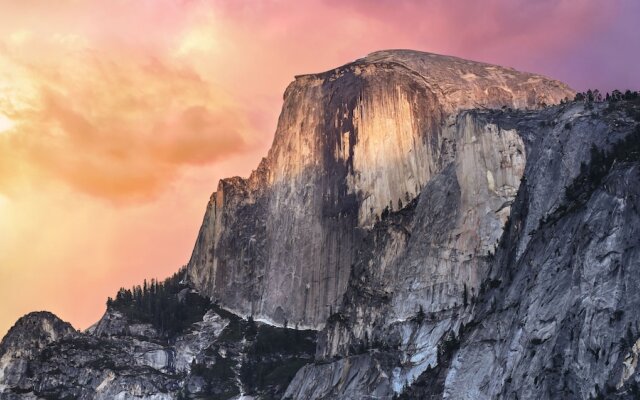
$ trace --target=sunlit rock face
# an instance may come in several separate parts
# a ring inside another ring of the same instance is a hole
[[[249,179],[233,178],[221,181],[209,204],[189,266],[189,279],[196,288],[235,312],[282,324],[321,328],[329,315],[340,304],[360,242],[385,210],[395,210],[414,199],[429,182],[446,168],[453,158],[459,159],[459,174],[473,173],[462,178],[475,181],[479,173],[488,191],[500,198],[513,196],[522,166],[496,171],[493,165],[477,165],[472,153],[483,146],[494,146],[492,139],[471,138],[453,128],[459,111],[472,108],[536,108],[574,95],[565,84],[536,75],[518,72],[511,69],[426,53],[407,51],[381,51],[326,73],[300,76],[286,89],[283,107],[272,149]],[[466,229],[483,226],[479,241],[464,235],[457,239],[489,251],[500,231],[499,217],[493,222],[486,220],[484,209],[468,217]],[[462,193],[461,205],[470,207],[479,201],[484,208],[495,206],[490,199],[476,199],[473,191]],[[518,146],[517,139],[504,134],[499,144]],[[475,145],[464,145],[471,140],[481,140]],[[462,182],[465,188],[471,188],[473,182]],[[468,275],[467,281],[478,280]]]
[[[427,183],[418,197],[401,210],[389,213],[365,236],[341,306],[334,310],[319,338],[315,364],[303,366],[287,389],[285,399],[359,398],[458,399],[635,399],[640,391],[640,373],[637,368],[640,309],[639,305],[640,213],[640,101],[592,104],[572,103],[536,111],[472,111],[460,113],[454,129],[458,145],[449,165]],[[476,169],[466,168],[471,159]]]
[[[448,166],[433,176],[424,188],[420,197],[406,204],[404,208],[377,224],[365,240],[358,259],[352,271],[352,277],[360,277],[350,282],[341,307],[335,310],[340,318],[349,318],[349,324],[330,323],[328,329],[327,347],[319,351],[327,357],[348,353],[350,348],[376,340],[375,334],[385,335],[379,327],[396,325],[413,319],[419,310],[425,313],[446,313],[460,308],[478,295],[481,282],[486,278],[489,262],[496,249],[523,174],[526,160],[524,143],[514,129],[502,129],[464,112],[453,125],[444,129],[443,134],[450,143],[457,143],[447,152]]]
[[[437,365],[439,343],[451,332],[457,332],[473,315],[475,298],[479,295],[481,284],[486,278],[526,166],[526,146],[516,130],[502,128],[472,113],[463,112],[441,131],[446,143],[451,144],[443,160],[447,166],[433,176],[422,189],[419,197],[405,204],[403,208],[385,215],[364,238],[341,306],[335,309],[322,333],[316,356],[325,363],[338,358],[342,360],[320,366],[308,365],[298,375],[287,392],[291,398],[322,398],[328,395],[357,397],[372,390],[379,398],[390,398],[412,384],[428,368]],[[352,376],[348,382],[335,381],[332,376]],[[375,386],[370,383],[371,377],[377,377]]]

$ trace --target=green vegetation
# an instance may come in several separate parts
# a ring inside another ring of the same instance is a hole
[[[623,92],[619,90],[615,90],[610,93],[606,93],[604,96],[597,89],[593,90],[590,89],[585,92],[580,92],[576,94],[573,100],[575,102],[581,102],[585,103],[588,109],[592,109],[594,103],[608,102],[608,112],[615,108],[618,103],[624,103],[631,104],[640,102],[640,92],[628,90]],[[562,101],[561,104],[567,103],[569,101]]]
[[[608,105],[605,110],[605,114],[609,114],[615,111],[621,111],[626,113],[631,118],[639,122],[640,122],[640,92],[633,92],[628,90],[623,93],[619,91],[614,90],[611,95],[607,94],[608,101]]]
[[[107,307],[121,312],[133,321],[151,324],[165,336],[170,337],[183,331],[190,325],[201,320],[203,316],[212,305],[209,300],[191,291],[183,281],[186,273],[186,268],[182,267],[177,273],[161,282],[152,279],[150,283],[145,280],[142,286],[138,285],[130,289],[121,288],[114,299],[110,298],[107,301]]]
[[[463,299],[463,303],[464,307],[467,307],[468,305],[468,291],[466,283],[464,284]]]
[[[438,345],[437,354],[438,360],[444,360],[442,359],[450,360],[455,352],[459,349],[460,346],[462,333],[464,329],[464,325],[461,325],[457,334],[454,332],[448,332],[443,338]]]
[[[130,289],[121,288],[114,299],[109,298],[106,304],[109,308],[123,313],[132,321],[151,324],[167,338],[175,337],[194,323],[200,321],[208,310],[212,310],[229,322],[215,342],[205,351],[209,361],[195,360],[191,366],[191,375],[202,377],[206,383],[205,393],[200,394],[205,398],[221,400],[231,398],[239,394],[236,379],[236,372],[250,394],[258,394],[265,399],[280,398],[289,383],[301,367],[313,361],[316,347],[316,332],[275,327],[257,323],[250,317],[246,320],[226,311],[191,290],[184,281],[186,270],[183,268],[177,273],[163,281],[152,280]],[[193,395],[184,390],[179,394],[183,398]],[[238,360],[242,360],[238,371]],[[221,348],[227,354],[222,355]]]
[[[313,361],[316,345],[316,332],[308,330],[297,330],[280,328],[267,325],[253,325],[253,321],[243,322],[249,343],[244,350],[246,360],[241,369],[241,378],[247,387],[255,388],[262,398],[279,398],[299,369]]]
[[[613,166],[615,162],[635,162],[640,161],[640,127],[636,127],[636,129],[624,139],[613,145],[611,149],[607,152],[592,145],[590,161],[587,165],[583,163],[579,174],[569,186],[565,190],[566,203],[562,205],[548,218],[542,221],[543,223],[555,221],[560,217],[578,208],[586,203],[595,189],[601,185],[603,180],[607,175]]]
[[[589,103],[596,102],[601,102],[605,101],[610,102],[616,102],[624,100],[631,101],[636,100],[640,98],[640,93],[636,91],[627,90],[623,93],[622,91],[618,90],[613,90],[611,94],[607,92],[603,97],[602,93],[596,89],[594,90],[590,89],[585,92],[580,92],[575,94],[574,101],[581,101]]]

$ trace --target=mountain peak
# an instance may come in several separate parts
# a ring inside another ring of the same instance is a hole
[[[385,211],[416,198],[430,179],[455,158],[455,146],[462,146],[449,127],[462,110],[511,108],[538,109],[575,95],[566,84],[537,75],[453,57],[408,50],[383,50],[322,73],[297,76],[287,89],[273,144],[266,159],[249,179],[234,178],[222,181],[212,199],[189,265],[189,278],[196,288],[240,314],[253,315],[282,324],[286,322],[321,329],[329,313],[338,306],[346,289],[350,267],[354,261],[359,229],[370,229]]]
[[[366,78],[384,75],[391,71],[398,75],[406,74],[411,75],[423,86],[437,96],[444,112],[451,113],[464,109],[508,107],[522,109],[534,109],[558,103],[562,100],[568,98],[572,99],[575,94],[574,90],[564,83],[538,74],[522,72],[512,68],[450,56],[412,50],[396,49],[398,50],[380,50],[337,68],[320,73],[296,76],[296,83],[309,84],[308,80],[329,81],[339,80],[344,83],[344,77],[353,74]]]
[[[38,311],[27,314],[20,318],[8,332],[0,345],[1,350],[12,346],[17,341],[22,343],[29,342],[37,342],[46,343],[55,341],[76,331],[72,325],[62,320],[53,313],[46,311]]]
[[[0,376],[5,368],[7,360],[23,358],[38,351],[48,344],[75,333],[76,332],[72,325],[62,320],[51,312],[42,311],[28,313],[20,318],[8,332],[0,343]]]

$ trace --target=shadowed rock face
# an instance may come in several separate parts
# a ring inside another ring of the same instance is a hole
[[[481,284],[487,277],[489,266],[497,247],[525,168],[525,145],[514,129],[501,129],[496,125],[476,118],[473,114],[463,113],[453,125],[442,132],[456,146],[449,151],[447,166],[434,176],[423,189],[420,196],[376,225],[363,242],[360,257],[354,267],[342,306],[336,310],[325,330],[326,337],[318,351],[320,357],[329,358],[368,348],[374,343],[384,342],[391,346],[407,347],[414,338],[410,338],[416,332],[404,332],[401,326],[414,324],[417,313],[440,316],[429,329],[441,330],[440,336],[432,335],[435,341],[419,363],[411,366],[415,373],[435,361],[435,346],[444,334],[471,312],[467,307],[479,293]],[[413,348],[407,350],[407,355],[428,349]],[[459,318],[452,315],[461,311]]]
[[[276,399],[281,397],[288,384],[300,367],[313,361],[316,332],[280,328],[244,320],[209,303],[199,320],[168,336],[162,333],[157,326],[131,318],[130,312],[109,308],[100,321],[86,332],[79,332],[50,313],[33,313],[21,318],[0,343],[0,399],[68,399],[91,400],[132,399],[163,400],[192,398],[197,399],[228,399],[244,395],[248,398]],[[183,296],[188,289],[184,289],[171,300],[191,305],[205,300],[193,292]]]
[[[511,228],[505,235],[504,244],[493,265],[492,279],[500,283],[486,293],[478,307],[475,320],[479,322],[464,333],[460,349],[451,360],[442,396],[450,399],[539,398],[545,399],[568,398],[639,398],[640,388],[637,366],[640,312],[638,290],[640,277],[640,103],[630,102],[564,107],[547,117],[548,127],[533,129],[520,118],[518,130],[532,143],[531,159],[525,171],[526,185],[520,191],[513,207]],[[502,119],[501,124],[514,124]]]
[[[0,394],[5,387],[16,384],[27,371],[27,359],[37,354],[48,344],[72,335],[75,331],[71,325],[61,320],[53,314],[48,312],[34,312],[21,317],[5,336],[0,344]]]
[[[490,140],[475,147],[463,145],[474,138],[454,133],[457,113],[462,109],[511,107],[535,108],[573,96],[573,92],[560,82],[506,68],[433,54],[399,50],[377,52],[345,66],[320,74],[299,76],[287,89],[273,145],[268,155],[249,179],[234,178],[222,180],[210,201],[188,269],[190,282],[200,291],[237,313],[282,324],[321,328],[331,311],[338,307],[346,289],[349,275],[361,239],[386,209],[399,209],[399,202],[408,203],[449,164],[457,147],[467,149],[468,155],[460,158],[460,172],[465,180],[476,180],[475,172],[486,166],[475,166],[473,151],[496,145]],[[485,170],[481,178],[488,181],[499,198],[513,197],[521,171],[509,171],[507,176],[493,176],[494,171]],[[475,229],[474,223],[482,225],[484,240],[495,240],[501,232],[496,223],[486,220],[484,208],[467,223],[466,229]],[[493,207],[492,200],[474,198],[474,192],[465,192],[461,202],[462,207]],[[491,246],[463,234],[461,240],[488,250]],[[502,137],[506,146],[516,145],[517,138]],[[499,162],[499,153],[487,157]]]

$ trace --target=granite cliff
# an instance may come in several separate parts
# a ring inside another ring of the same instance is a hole
[[[370,233],[352,273],[342,305],[331,318],[319,338],[315,364],[303,367],[287,390],[287,396],[298,399],[375,397],[477,399],[546,399],[635,398],[638,394],[637,356],[638,314],[636,294],[639,243],[640,101],[632,101],[593,103],[575,102],[538,111],[465,111],[458,116],[457,131],[474,130],[477,141],[487,134],[499,139],[515,132],[520,139],[511,151],[497,150],[513,162],[500,162],[508,170],[519,163],[521,150],[527,160],[515,189],[505,196],[489,196],[486,216],[500,232],[484,241],[481,226],[475,228],[474,252],[461,252],[466,246],[449,244],[465,234],[464,223],[475,216],[462,206],[468,181],[459,178],[465,162],[456,159],[424,188],[418,199],[383,219]],[[482,168],[473,180],[475,199],[494,184]],[[508,206],[506,219],[499,218]],[[473,151],[480,160],[483,151]]]
[[[409,202],[419,194],[432,178],[448,166],[465,136],[452,127],[460,110],[479,108],[536,108],[555,103],[574,94],[566,85],[537,75],[521,73],[511,69],[449,57],[411,51],[381,51],[334,70],[319,74],[299,76],[285,91],[283,108],[271,150],[249,179],[234,178],[222,180],[212,197],[188,269],[189,279],[195,288],[234,312],[279,324],[287,323],[321,329],[332,310],[338,307],[346,290],[351,266],[356,261],[359,241],[385,210],[397,209],[400,202]],[[478,148],[494,149],[496,154],[487,154],[493,173],[501,168],[499,150],[511,145],[517,146],[517,135],[501,137],[495,145],[490,134]],[[515,169],[495,176],[505,197],[516,190],[522,165],[515,165]],[[468,146],[463,174],[474,170],[474,146]],[[479,215],[477,223],[488,224],[483,235],[500,235]],[[464,206],[473,208],[472,194],[467,192]],[[467,230],[476,229],[470,221]]]
[[[636,398],[639,391],[640,308],[638,302],[640,246],[640,100],[636,93],[618,94],[604,102],[595,96],[578,96],[561,82],[507,68],[420,52],[399,50],[378,52],[328,72],[297,77],[287,89],[272,148],[249,178],[222,179],[208,204],[200,234],[186,270],[144,296],[123,292],[109,304],[104,317],[87,332],[78,332],[51,314],[37,313],[23,317],[0,344],[0,398],[132,398],[441,399]],[[161,308],[142,307],[156,300],[162,296]]]

